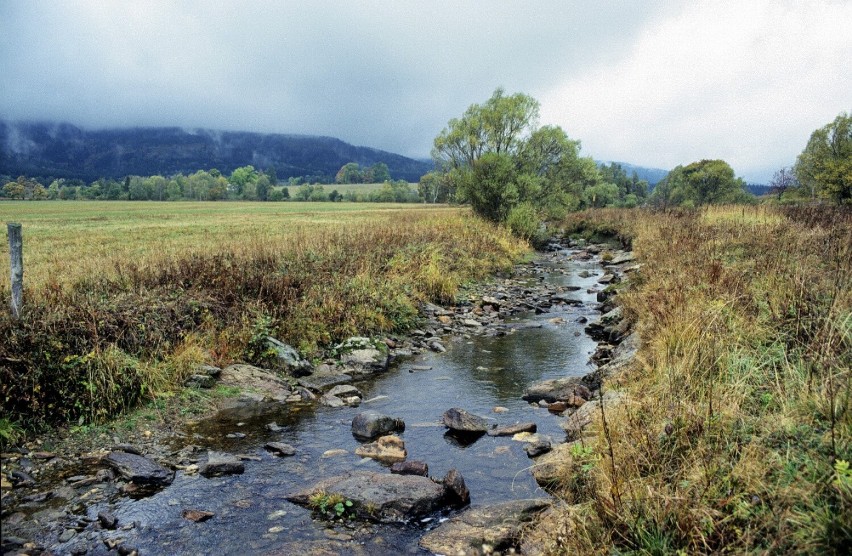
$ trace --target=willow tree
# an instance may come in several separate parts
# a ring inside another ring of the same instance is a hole
[[[852,203],[852,116],[842,112],[834,121],[813,132],[803,152],[799,155],[794,171],[800,183],[810,189],[812,193],[839,203]]]

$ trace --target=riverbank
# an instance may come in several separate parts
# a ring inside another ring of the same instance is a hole
[[[641,268],[631,279],[632,287],[618,295],[618,303],[643,339],[634,363],[611,377],[607,384],[623,392],[626,401],[597,417],[582,448],[569,455],[554,482],[560,500],[529,535],[528,542],[543,553],[578,554],[611,552],[662,553],[770,552],[775,553],[847,553],[852,545],[852,477],[848,470],[852,429],[849,401],[852,358],[852,210],[815,206],[811,207],[712,207],[697,211],[668,212],[605,210],[570,215],[565,224],[568,232],[589,235],[606,232],[631,242]]]
[[[466,290],[454,306],[421,305],[422,322],[410,335],[381,338],[386,351],[362,344],[316,366],[312,374],[279,382],[255,383],[244,396],[221,396],[232,378],[249,370],[246,366],[224,369],[206,402],[219,398],[217,416],[185,414],[184,427],[170,419],[180,416],[181,404],[163,408],[154,421],[136,420],[143,430],[126,431],[120,426],[90,433],[97,452],[83,451],[79,443],[71,453],[40,454],[17,457],[15,472],[26,459],[36,483],[16,493],[16,501],[4,500],[4,510],[19,505],[17,514],[4,514],[4,526],[42,528],[42,542],[55,543],[64,535],[71,537],[59,546],[98,551],[98,539],[122,537],[133,547],[140,540],[158,535],[146,528],[145,521],[165,519],[174,511],[199,509],[217,514],[211,526],[228,519],[229,510],[209,501],[201,507],[171,507],[169,502],[199,493],[193,479],[210,462],[202,447],[244,456],[245,477],[224,483],[238,490],[247,480],[256,494],[243,503],[256,507],[260,497],[275,500],[275,475],[265,476],[281,465],[270,452],[256,449],[272,436],[281,436],[302,461],[316,469],[303,480],[310,482],[328,473],[352,470],[351,449],[361,449],[345,428],[335,423],[367,408],[405,415],[408,427],[402,436],[411,458],[424,457],[433,476],[447,476],[452,465],[462,468],[475,505],[540,495],[529,471],[529,447],[545,452],[564,438],[558,413],[569,413],[593,394],[594,385],[546,400],[541,396],[531,405],[520,396],[536,377],[564,377],[566,373],[581,377],[594,369],[586,363],[595,345],[582,331],[595,319],[594,300],[612,279],[597,269],[602,248],[573,253],[583,270],[562,268],[564,253],[555,252],[485,286]],[[97,474],[74,470],[82,462],[104,461],[110,454],[127,450],[140,452],[169,472],[176,472],[175,483],[140,506],[150,508],[136,526],[130,516],[136,506],[119,501],[139,495],[106,462]],[[485,415],[491,423],[513,423],[528,413],[539,424],[539,434],[515,441],[487,436],[470,445],[461,444],[452,436],[441,435],[440,413],[456,404]],[[398,538],[403,547],[417,530],[400,530],[361,525],[341,533],[374,544],[376,536]],[[353,365],[365,363],[365,352],[371,352],[378,367],[384,367],[376,358],[386,354],[402,361],[401,372],[370,372],[375,378],[353,372]],[[330,419],[328,433],[315,430],[306,437],[290,437],[288,431],[305,419]],[[115,513],[126,528],[119,536],[101,526],[97,515],[102,509]],[[477,401],[483,388],[492,389],[500,404]],[[517,353],[522,358],[499,380],[509,353]],[[268,533],[264,527],[251,542],[275,546]],[[49,469],[63,481],[49,489]],[[355,385],[331,395],[336,382]],[[470,399],[454,399],[455,392],[469,391]],[[265,404],[280,405],[281,411],[257,409]],[[309,545],[319,547],[318,540],[303,532]],[[513,460],[524,475],[504,466]],[[421,407],[422,395],[432,392],[428,405]],[[328,541],[345,550],[349,541]],[[532,508],[514,508],[517,517]],[[447,374],[447,363],[460,374]],[[510,544],[520,531],[520,527],[509,536]],[[385,473],[370,480],[384,482]],[[450,454],[449,461],[434,450]]]

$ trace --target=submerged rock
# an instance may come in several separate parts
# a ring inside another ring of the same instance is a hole
[[[199,467],[199,473],[206,477],[215,477],[236,474],[242,474],[245,469],[243,462],[235,456],[227,453],[212,451],[208,451],[208,461]]]
[[[294,455],[296,451],[294,447],[288,444],[280,442],[270,442],[264,445],[264,448],[278,456],[285,457]]]
[[[423,536],[419,543],[421,547],[435,554],[456,555],[474,555],[496,553],[509,550],[517,546],[524,528],[536,515],[550,506],[550,499],[533,499],[531,500],[520,500],[485,506],[475,506],[454,517]]]
[[[106,456],[105,462],[115,469],[123,478],[137,485],[166,486],[174,480],[174,472],[164,467],[150,459],[139,455],[121,451],[113,451]]]
[[[357,438],[370,440],[393,432],[399,432],[404,431],[405,427],[404,421],[398,418],[392,417],[373,411],[368,411],[357,414],[353,419],[352,424],[352,434]]]
[[[358,518],[390,523],[419,517],[434,512],[444,505],[444,487],[425,477],[410,475],[386,474],[367,472],[355,472],[320,481],[308,488],[287,496],[287,500],[294,503],[307,506],[313,496],[320,494],[338,494],[353,502],[354,515]]]

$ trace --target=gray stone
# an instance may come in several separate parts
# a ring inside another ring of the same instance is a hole
[[[199,365],[194,369],[193,373],[196,374],[207,375],[217,379],[221,373],[222,369],[211,365]]]
[[[513,436],[518,433],[525,432],[535,433],[537,429],[536,423],[528,422],[530,423],[518,423],[510,425],[499,426],[487,431],[487,435],[496,437],[503,436]]]
[[[116,528],[118,521],[115,515],[105,511],[101,511],[103,512],[99,512],[97,516],[99,524],[105,529],[111,530]]]
[[[165,486],[171,483],[174,478],[174,472],[164,467],[150,459],[139,455],[120,451],[113,451],[106,456],[105,462],[112,467],[126,480],[138,485]]]
[[[612,258],[609,262],[610,265],[620,265],[629,262],[633,261],[635,258],[632,252],[626,252],[617,255]]]
[[[373,411],[367,411],[358,414],[353,418],[352,425],[352,433],[357,438],[370,440],[389,433],[405,431],[405,422],[401,419],[392,417]]]
[[[447,500],[451,505],[458,506],[464,506],[470,504],[470,493],[461,474],[454,468],[449,470],[442,481],[444,486]]]
[[[542,437],[537,440],[526,445],[524,449],[529,457],[533,458],[549,452],[552,448],[552,444],[549,438]]]
[[[352,381],[352,375],[327,371],[325,372],[318,372],[306,377],[303,377],[297,380],[297,384],[303,387],[316,392],[321,392],[333,386],[347,383]]]
[[[525,527],[538,514],[550,506],[550,499],[533,499],[531,500],[517,500],[504,503],[485,506],[474,506],[447,521],[423,536],[420,541],[421,547],[435,554],[456,555],[464,554],[468,556],[495,553],[507,553],[511,549],[517,547]]]
[[[356,349],[341,356],[341,362],[346,369],[348,373],[361,374],[371,374],[377,372],[386,371],[389,361],[388,355],[377,349],[373,348],[367,348],[365,349]]]
[[[208,461],[201,465],[199,469],[199,473],[207,478],[237,474],[242,474],[245,469],[243,462],[235,456],[230,454],[210,450],[208,453]]]
[[[235,364],[224,368],[220,376],[220,382],[225,385],[238,387],[249,390],[266,398],[283,402],[290,394],[290,388],[287,382],[272,373],[254,366],[245,364]]]
[[[433,512],[441,508],[444,502],[444,487],[425,477],[413,475],[384,474],[368,472],[355,472],[323,480],[304,490],[288,495],[287,499],[291,502],[307,506],[312,496],[319,493],[338,494],[353,502],[354,515],[360,519],[368,519],[390,523],[419,517]]]
[[[65,529],[58,539],[60,543],[64,543],[69,541],[75,537],[77,533],[74,529]]]
[[[211,388],[216,384],[216,379],[212,376],[205,374],[192,374],[184,383],[185,387],[207,389]]]
[[[532,474],[540,486],[547,487],[555,485],[560,479],[567,478],[572,460],[572,449],[577,442],[559,444],[552,448],[552,450],[535,458],[535,463],[531,468]]]
[[[582,397],[590,394],[581,377],[565,377],[567,378],[550,379],[534,383],[527,388],[522,397],[525,401],[535,403],[541,401],[552,403],[559,401],[573,402],[575,397]]]
[[[603,284],[608,284],[614,281],[616,276],[610,273],[607,273],[597,280],[598,283]]]
[[[320,399],[320,403],[326,406],[333,408],[343,407],[347,404],[340,398],[336,396],[325,394]]]
[[[279,456],[286,457],[295,455],[296,451],[294,447],[288,444],[280,442],[268,442],[264,447],[269,451]]]
[[[582,435],[585,428],[592,423],[595,414],[600,414],[601,409],[601,400],[596,398],[582,406],[566,418],[560,423],[560,427],[566,431],[569,439],[573,440],[578,438]],[[624,395],[616,391],[608,391],[603,394],[603,404],[604,410],[609,407],[615,406],[623,402]]]
[[[444,413],[442,417],[443,422],[446,427],[454,431],[469,433],[482,433],[491,428],[491,424],[482,417],[470,413],[463,409],[457,408],[451,408]]]
[[[425,462],[419,461],[411,460],[409,461],[397,462],[392,465],[390,469],[391,473],[397,474],[408,475],[428,476],[428,466]]]
[[[301,357],[297,350],[291,346],[271,337],[266,337],[267,347],[274,351],[276,355],[275,363],[276,367],[296,377],[304,376],[310,374],[313,368],[310,362]]]
[[[343,398],[353,396],[362,397],[362,393],[355,387],[351,385],[346,384],[344,385],[338,385],[332,388],[327,394]]]
[[[434,340],[428,344],[428,347],[433,351],[438,353],[442,353],[446,352],[446,348],[440,341]]]

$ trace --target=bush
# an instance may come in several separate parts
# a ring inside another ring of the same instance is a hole
[[[506,223],[514,235],[535,244],[540,244],[546,239],[542,229],[543,224],[534,206],[530,203],[525,202],[514,207],[509,212]]]

